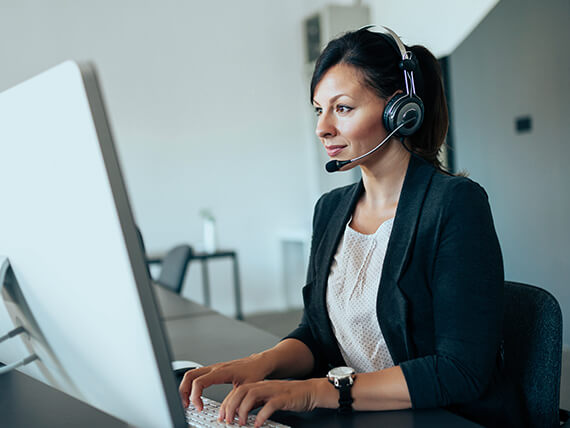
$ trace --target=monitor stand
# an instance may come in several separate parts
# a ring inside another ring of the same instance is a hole
[[[14,338],[19,337],[30,355],[12,363],[5,361],[6,365],[0,369],[0,375],[27,364],[34,362],[47,383],[54,387],[78,398],[82,397],[53,352],[42,332],[23,294],[7,257],[0,255],[0,291],[2,300],[13,323],[14,329],[0,336],[0,342]]]

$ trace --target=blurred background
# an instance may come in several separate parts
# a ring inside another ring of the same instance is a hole
[[[566,45],[570,39],[570,1],[468,0],[399,1],[251,0],[232,1],[136,0],[0,0],[0,91],[67,59],[96,63],[134,212],[149,254],[160,254],[181,242],[203,251],[203,210],[214,217],[218,247],[238,252],[245,318],[261,313],[294,310],[301,306],[313,204],[324,191],[359,179],[355,172],[328,176],[324,171],[325,156],[314,134],[315,117],[309,101],[308,84],[315,53],[340,32],[371,23],[386,25],[396,31],[407,44],[425,44],[443,63],[451,117],[448,164],[455,171],[465,170],[487,189],[504,255],[506,279],[538,285],[556,296],[565,315],[564,343],[570,343],[570,230],[566,216],[570,208],[570,184],[568,131],[569,61]],[[231,261],[221,259],[210,261],[211,305],[223,314],[234,315]],[[191,262],[182,294],[199,302],[203,300],[200,267]]]

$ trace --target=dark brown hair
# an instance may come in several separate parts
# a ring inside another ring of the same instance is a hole
[[[310,85],[311,103],[317,85],[328,70],[337,64],[347,64],[356,68],[362,76],[363,82],[375,91],[382,98],[386,99],[399,89],[405,91],[404,73],[399,66],[401,59],[396,43],[389,35],[369,31],[366,28],[346,33],[328,43],[317,60]],[[443,170],[438,155],[445,140],[449,123],[447,106],[439,63],[429,50],[419,44],[407,48],[415,57],[419,68],[414,72],[416,93],[424,102],[424,120],[418,131],[407,139],[410,150],[432,164],[438,169]]]

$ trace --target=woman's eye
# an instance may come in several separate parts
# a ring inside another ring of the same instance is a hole
[[[315,113],[318,117],[319,116],[322,114],[322,108],[318,107],[315,107]]]
[[[339,113],[347,113],[352,110],[352,108],[348,106],[344,105],[339,105],[336,107],[336,111]]]

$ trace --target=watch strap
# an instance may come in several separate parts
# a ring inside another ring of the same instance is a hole
[[[349,413],[353,410],[352,407],[353,399],[351,394],[352,384],[352,379],[348,378],[340,380],[338,389],[339,391],[339,407],[338,409],[339,413]]]

